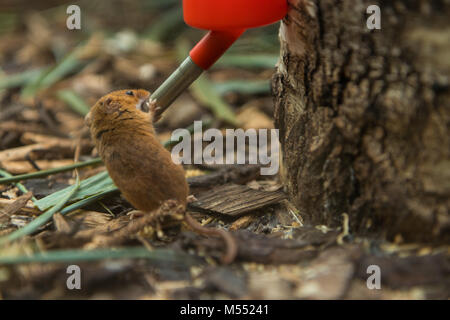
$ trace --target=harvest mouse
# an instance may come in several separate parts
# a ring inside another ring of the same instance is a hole
[[[92,138],[111,178],[127,200],[137,209],[145,213],[150,213],[155,210],[166,200],[175,200],[180,204],[186,207],[189,190],[184,171],[181,165],[175,164],[172,160],[170,152],[163,147],[156,137],[152,122],[152,115],[149,104],[150,92],[141,89],[115,91],[104,96],[97,101],[85,118],[85,123],[89,127]],[[223,238],[227,245],[227,253],[223,259],[225,263],[231,262],[236,254],[236,245],[234,240],[226,230],[206,228],[201,225],[186,213],[185,222],[195,231],[202,234],[219,236]]]

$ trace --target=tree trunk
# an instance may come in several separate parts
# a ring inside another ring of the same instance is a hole
[[[290,0],[290,9],[280,28],[281,53],[279,65],[272,83],[275,100],[275,122],[280,131],[280,141],[282,148],[282,178],[291,199],[307,222],[314,224],[326,224],[333,227],[342,224],[342,213],[348,213],[350,220],[350,231],[354,234],[393,238],[399,235],[406,241],[428,241],[446,243],[450,240],[450,96],[449,92],[450,48],[449,1],[405,0],[392,1],[334,0]],[[375,3],[381,8],[381,30],[368,30],[366,8]]]

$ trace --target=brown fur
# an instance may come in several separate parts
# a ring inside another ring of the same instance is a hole
[[[139,102],[149,98],[150,93],[142,89],[138,90],[123,90],[113,92],[99,99],[86,117],[85,121],[90,130],[92,138],[95,142],[98,151],[112,179],[127,200],[136,208],[144,212],[149,212],[155,210],[166,200],[176,200],[185,207],[188,194],[188,187],[182,166],[173,163],[170,152],[165,149],[156,138],[151,120],[151,115],[140,110],[136,107]],[[132,92],[134,96],[126,95],[128,91]]]

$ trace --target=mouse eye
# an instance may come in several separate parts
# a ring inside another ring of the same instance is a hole
[[[133,91],[129,90],[125,92],[127,93],[126,94],[130,96],[133,96],[134,95]]]

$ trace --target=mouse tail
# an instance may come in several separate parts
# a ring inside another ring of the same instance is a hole
[[[223,264],[229,264],[233,262],[237,255],[238,250],[237,243],[235,239],[228,231],[221,229],[212,228],[208,228],[203,226],[199,223],[186,211],[185,217],[185,221],[188,226],[194,231],[198,233],[203,235],[220,237],[224,240],[226,247],[226,253],[222,256],[221,260]]]

